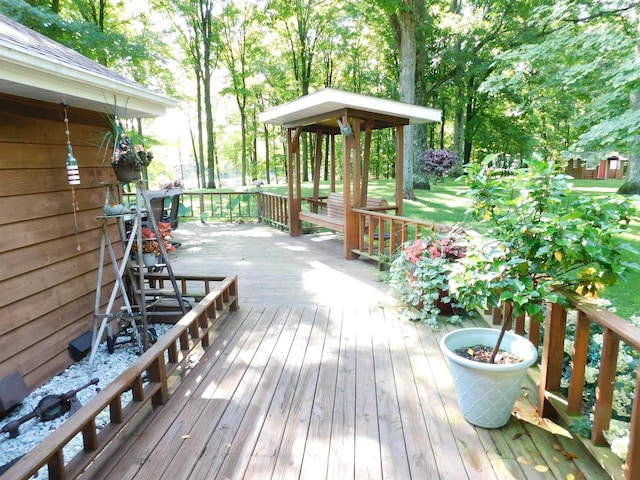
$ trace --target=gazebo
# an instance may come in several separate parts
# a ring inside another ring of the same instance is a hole
[[[344,233],[344,253],[346,258],[351,259],[357,256],[353,251],[357,243],[358,218],[352,209],[365,208],[371,205],[368,195],[368,184],[371,153],[372,130],[394,128],[396,132],[395,187],[395,205],[388,208],[396,210],[397,215],[402,215],[404,146],[404,126],[441,121],[441,110],[327,88],[265,111],[259,117],[260,122],[283,126],[286,130],[289,226],[291,236],[299,236],[302,232],[302,220],[310,221]],[[329,203],[322,201],[319,194],[320,170],[322,155],[323,135],[329,135],[330,183],[331,193],[336,191],[336,135],[343,135],[343,154],[342,195],[330,195]],[[309,199],[303,198],[301,187],[301,170],[300,139],[302,132],[309,132],[316,135],[313,178],[313,196]],[[308,200],[311,208],[310,214],[302,210],[302,200]],[[314,213],[319,205],[323,209],[323,215]],[[321,217],[333,216],[330,222],[323,221]]]

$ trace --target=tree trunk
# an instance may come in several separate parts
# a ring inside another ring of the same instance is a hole
[[[400,58],[400,71],[399,86],[400,100],[411,104],[415,103],[416,51],[415,37],[416,33],[416,28],[414,16],[414,12],[403,9],[399,14]],[[414,154],[413,126],[407,125],[404,129],[404,171],[403,198],[408,199],[416,199],[413,184]]]
[[[453,149],[458,158],[456,164],[453,169],[454,174],[462,174],[462,164],[464,160],[464,123],[465,113],[462,102],[460,100],[463,96],[463,92],[461,87],[457,87],[457,96],[458,100],[455,104],[454,120]]]
[[[265,146],[265,169],[266,183],[269,184],[271,183],[270,172],[270,145],[269,141],[270,137],[269,132],[268,125],[265,123],[263,127]]]

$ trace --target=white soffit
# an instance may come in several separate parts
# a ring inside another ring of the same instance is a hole
[[[441,110],[409,104],[397,101],[363,95],[330,88],[326,88],[293,101],[267,110],[259,115],[260,122],[278,125],[291,125],[309,118],[313,118],[344,109],[352,109],[394,117],[408,119],[410,124],[418,124],[441,121]]]
[[[0,15],[0,93],[58,104],[65,101],[69,106],[131,118],[153,117],[165,115],[167,109],[175,106],[176,102],[116,73],[70,49],[59,44],[7,18]]]

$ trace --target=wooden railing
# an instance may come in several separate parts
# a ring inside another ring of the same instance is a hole
[[[29,479],[43,467],[48,466],[49,478],[62,480],[76,478],[143,407],[148,404],[159,405],[165,404],[169,396],[169,377],[182,363],[196,345],[210,346],[209,330],[215,320],[228,310],[238,310],[238,293],[237,278],[211,277],[201,276],[208,294],[174,326],[167,332],[135,362],[111,383],[88,402],[45,440],[13,465],[2,477],[9,479]],[[63,455],[63,448],[79,434],[82,436],[84,449],[67,462]],[[96,417],[104,411],[108,411],[109,421],[98,431]],[[134,399],[127,404],[123,404],[123,394],[131,389]],[[192,284],[195,279],[190,277],[188,281]]]
[[[180,196],[180,207],[178,211],[178,217],[188,217],[199,218],[205,221],[209,219],[217,221],[233,221],[250,218],[254,219],[259,217],[259,209],[257,197],[257,192],[253,191],[243,192],[219,192],[215,191],[203,192],[195,192],[183,191]],[[135,201],[135,194],[129,193],[124,193],[124,201],[129,203]]]
[[[599,372],[593,418],[592,435],[590,439],[583,439],[586,446],[609,474],[615,479],[634,480],[640,478],[640,378],[640,365],[638,368],[630,421],[630,438],[625,465],[611,453],[603,433],[610,427],[619,345],[621,341],[638,353],[640,352],[640,329],[624,319],[599,306],[592,300],[569,292],[571,306],[577,310],[577,320],[574,337],[574,346],[571,361],[571,374],[567,396],[563,395],[560,388],[564,363],[564,343],[567,331],[567,310],[559,304],[549,304],[544,325],[544,337],[541,341],[542,353],[539,377],[533,372],[539,386],[538,411],[542,417],[561,417],[569,426],[581,419],[591,324],[598,324],[603,329],[603,342],[600,358]],[[529,321],[529,339],[537,346],[540,342],[540,325],[534,321]],[[521,317],[515,324],[515,332],[525,336],[525,321]],[[500,314],[494,314],[494,323],[499,323]]]
[[[181,193],[178,216],[184,218],[199,218],[203,220],[224,221],[231,221],[243,219],[256,219],[260,222],[264,222],[283,229],[288,229],[289,223],[288,197],[269,193],[252,191],[246,192],[186,192]],[[135,194],[124,193],[126,203],[135,201]]]
[[[537,322],[529,322],[528,337],[536,345],[542,345],[541,367],[537,381],[539,385],[539,399],[538,411],[542,417],[559,416],[570,425],[580,418],[582,410],[589,335],[591,324],[597,324],[604,330],[592,432],[592,437],[584,443],[613,479],[640,480],[640,365],[638,369],[631,415],[629,448],[625,464],[612,454],[604,437],[604,432],[609,428],[613,412],[612,407],[619,345],[622,341],[640,355],[640,329],[624,319],[600,307],[593,301],[575,294],[570,294],[571,305],[577,310],[577,323],[575,333],[569,388],[567,396],[563,396],[560,388],[564,364],[564,343],[566,336],[566,309],[558,304],[550,304],[544,326],[544,338],[540,339],[541,329]],[[404,243],[421,237],[433,227],[433,223],[361,209],[353,209],[359,215],[359,245],[356,253],[380,262],[388,261],[396,250]],[[525,320],[521,318],[515,321],[515,332],[525,335]],[[494,323],[500,322],[499,313],[494,316]]]
[[[402,244],[408,241],[412,241],[422,237],[434,228],[434,223],[365,209],[352,209],[358,216],[358,247],[353,251],[361,256],[374,260],[380,265],[387,263]]]
[[[261,192],[257,194],[257,202],[258,206],[257,213],[259,222],[267,223],[271,225],[276,226],[282,229],[289,229],[289,219],[288,198],[280,195]]]
[[[180,200],[187,212],[189,212],[191,217],[215,219],[219,221],[233,221],[248,218],[258,218],[258,206],[256,192],[183,192]]]

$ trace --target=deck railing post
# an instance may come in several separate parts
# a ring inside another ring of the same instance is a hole
[[[592,436],[592,443],[597,446],[606,446],[607,442],[604,436],[604,432],[609,429],[612,413],[613,398],[617,361],[619,346],[619,340],[610,329],[605,329],[603,335],[603,341],[601,355],[601,361],[597,386],[596,391],[596,400]]]
[[[631,480],[640,478],[640,397],[638,393],[640,391],[640,365],[636,372],[636,383],[635,390],[636,394],[634,396],[631,413],[630,429],[628,451],[625,466],[625,480]]]
[[[578,311],[571,365],[571,376],[568,394],[567,413],[570,415],[577,415],[581,413],[585,378],[585,373],[588,351],[590,323],[584,312]]]
[[[562,375],[564,342],[566,330],[566,310],[560,305],[553,303],[548,303],[545,326],[539,390],[538,411],[542,418],[554,416],[555,412],[550,406],[546,400],[546,391],[559,391],[561,382]]]

